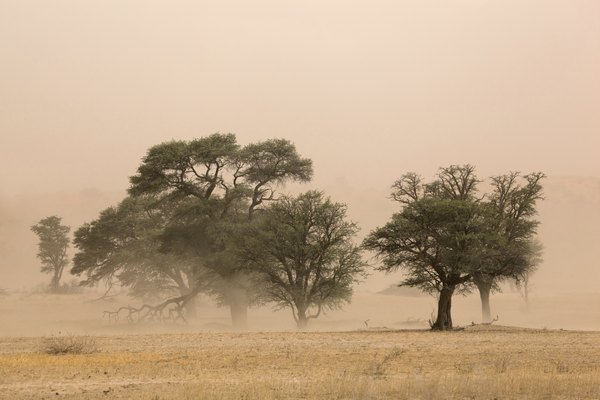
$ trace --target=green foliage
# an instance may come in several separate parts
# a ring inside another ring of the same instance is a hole
[[[273,200],[276,187],[288,180],[297,181],[309,181],[312,175],[312,162],[299,156],[293,144],[285,139],[273,139],[248,145],[240,149],[233,134],[217,134],[187,142],[180,141],[164,143],[151,148],[135,176],[131,177],[131,186],[130,191],[131,195],[149,194],[189,196],[206,201],[205,209],[211,218],[218,218],[230,212],[233,202],[246,202],[251,215],[264,201]]]
[[[41,271],[45,273],[49,273],[54,274],[51,283],[51,290],[57,291],[64,267],[68,265],[69,261],[67,256],[67,252],[69,245],[69,239],[68,235],[70,231],[69,227],[61,224],[62,218],[55,216],[51,216],[41,220],[30,228],[39,238],[37,257],[41,260]]]
[[[74,257],[71,273],[75,275],[85,274],[86,278],[82,283],[91,286],[103,280],[110,284],[116,279],[122,286],[131,287],[133,295],[144,296],[149,294],[158,295],[162,293],[184,293],[190,290],[194,282],[192,268],[184,258],[164,253],[160,251],[164,230],[172,216],[176,201],[157,203],[154,198],[143,197],[128,197],[116,207],[111,207],[103,211],[97,219],[80,227],[74,234],[74,243],[78,251]]]
[[[440,292],[444,285],[457,286],[466,291],[472,272],[480,263],[482,256],[481,242],[484,238],[485,223],[479,201],[475,198],[478,181],[471,165],[464,166],[453,166],[441,169],[436,180],[430,183],[423,183],[418,175],[411,173],[402,176],[393,186],[393,198],[404,206],[402,210],[392,216],[391,221],[370,233],[362,244],[365,248],[376,252],[383,262],[380,270],[391,271],[402,267],[407,273],[407,277],[402,284],[418,287],[428,292]]]
[[[392,271],[400,267],[408,273],[403,285],[418,287],[428,292],[440,292],[444,284],[457,285],[467,285],[472,269],[478,264],[480,251],[479,244],[482,232],[481,218],[477,205],[472,202],[461,200],[451,200],[431,198],[422,198],[408,205],[399,213],[393,215],[391,221],[384,226],[375,230],[368,235],[363,244],[367,249],[375,251],[381,258],[383,262],[379,269],[385,271]]]
[[[537,213],[536,206],[537,201],[543,199],[541,181],[545,176],[541,173],[532,173],[522,177],[517,172],[491,177],[492,191],[489,196],[489,200],[482,205],[486,208],[486,222],[489,237],[494,239],[488,241],[487,256],[475,276],[476,281],[495,283],[500,280],[511,279],[518,283],[526,279],[526,276],[533,272],[541,260],[541,245],[535,242],[535,237],[539,223],[535,218]]]
[[[276,200],[275,191],[287,181],[308,181],[312,175],[312,161],[299,156],[293,144],[285,139],[272,139],[239,147],[234,134],[216,134],[189,141],[173,141],[156,145],[149,149],[135,175],[131,179],[130,196],[117,207],[104,211],[99,219],[83,226],[76,233],[75,243],[80,251],[75,257],[73,274],[87,274],[86,284],[93,284],[101,279],[109,280],[116,278],[122,284],[140,292],[145,292],[180,287],[182,279],[188,287],[201,288],[215,294],[222,303],[228,303],[227,286],[242,286],[249,279],[241,274],[238,261],[232,256],[231,237],[238,229],[249,221],[256,212],[262,210],[267,202]]]
[[[383,262],[380,270],[389,271],[401,268],[408,274],[402,285],[418,287],[427,292],[440,294],[438,309],[438,321],[433,325],[438,327],[440,315],[451,328],[450,299],[455,290],[468,291],[474,282],[481,291],[484,283],[486,293],[504,278],[524,282],[539,261],[540,247],[535,245],[535,235],[538,222],[533,219],[536,213],[536,201],[542,198],[540,181],[545,177],[540,173],[524,175],[524,184],[518,184],[519,174],[513,173],[492,178],[492,191],[487,198],[478,193],[479,180],[472,165],[452,166],[440,169],[434,181],[425,184],[416,173],[407,173],[394,183],[392,198],[403,206],[401,211],[393,215],[390,222],[370,233],[363,243],[364,247],[375,252]]]
[[[359,248],[351,243],[358,229],[354,223],[346,221],[346,205],[334,203],[320,192],[311,191],[295,197],[285,197],[267,209],[263,215],[237,235],[237,255],[245,266],[257,275],[257,279],[265,288],[264,296],[267,301],[274,302],[280,307],[288,307],[292,309],[294,317],[300,328],[304,327],[309,319],[318,317],[322,310],[338,307],[351,300],[352,285],[364,276],[365,266],[361,258]],[[317,309],[309,316],[309,308]]]
[[[135,195],[173,191],[182,194],[205,198],[209,198],[214,190],[222,181],[222,175],[224,168],[232,164],[238,148],[234,134],[214,134],[210,136],[190,141],[173,141],[160,144],[152,147],[138,169],[138,174],[131,178],[130,194]]]
[[[299,156],[293,144],[285,139],[273,139],[251,144],[240,149],[233,134],[216,134],[187,142],[171,142],[158,145],[151,148],[131,182],[130,193],[135,196],[151,195],[161,199],[187,199],[186,203],[179,206],[162,235],[162,252],[181,254],[197,259],[195,264],[205,266],[225,280],[242,281],[236,275],[239,267],[228,253],[230,243],[229,238],[235,230],[262,208],[266,202],[275,200],[275,189],[287,181],[308,181],[312,175],[312,161]]]

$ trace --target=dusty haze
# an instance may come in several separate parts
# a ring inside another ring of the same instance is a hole
[[[599,313],[590,316],[587,308],[600,309],[600,114],[600,3],[594,0],[534,1],[307,1],[303,2],[261,1],[0,1],[0,288],[26,289],[48,279],[38,272],[35,237],[28,228],[42,217],[57,213],[74,229],[123,197],[129,180],[149,146],[171,139],[187,139],[217,132],[235,132],[242,144],[275,136],[292,140],[302,155],[314,159],[315,181],[300,188],[319,188],[349,205],[349,214],[362,227],[361,236],[386,221],[397,208],[387,197],[390,184],[402,173],[414,170],[429,178],[438,167],[454,163],[474,163],[481,178],[511,170],[547,172],[546,200],[540,204],[540,238],[545,246],[544,261],[533,281],[533,312],[525,313],[517,296],[508,292],[491,300],[513,323],[600,329]],[[328,317],[358,321],[375,314],[382,325],[410,317],[428,317],[432,300],[373,295],[399,279],[375,273],[357,288],[357,299],[347,312]],[[455,309],[462,322],[477,318],[477,299],[473,295]],[[395,307],[399,316],[390,316],[387,307]]]

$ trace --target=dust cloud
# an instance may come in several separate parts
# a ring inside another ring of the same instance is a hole
[[[41,295],[34,289],[46,281],[36,261],[36,239],[28,227],[47,215],[58,215],[74,229],[123,198],[131,177],[148,147],[172,139],[187,139],[219,132],[235,132],[242,144],[273,137],[283,137],[295,143],[300,154],[314,160],[315,181],[286,190],[322,189],[335,200],[347,203],[349,216],[361,226],[361,237],[386,221],[398,206],[389,200],[389,186],[401,174],[411,170],[430,178],[440,165],[472,163],[482,178],[511,171],[544,171],[549,177],[544,184],[545,200],[539,204],[539,237],[544,246],[544,261],[534,275],[528,304],[510,285],[492,297],[492,311],[504,325],[600,330],[600,135],[600,74],[600,3],[592,1],[489,1],[483,0],[350,2],[210,1],[66,1],[0,1],[0,283],[9,295],[0,296],[0,335],[36,335],[65,330],[89,332],[164,330],[230,329],[228,310],[203,297],[199,302],[199,319],[188,326],[151,326],[107,325],[101,311],[139,302],[123,295],[109,302],[92,302],[102,291],[71,295]],[[425,327],[435,302],[432,297],[380,293],[401,280],[399,274],[372,273],[356,290],[352,304],[318,319],[311,328],[329,330],[374,327]],[[293,330],[292,314],[265,307],[249,310],[249,329]],[[458,325],[480,320],[479,298],[473,294],[456,298],[453,310]]]
[[[119,194],[89,190],[78,193],[46,195],[42,198],[19,197],[12,202],[4,201],[2,212],[6,218],[1,231],[2,258],[0,268],[3,276],[2,287],[8,290],[9,296],[0,296],[0,312],[3,322],[0,328],[0,335],[44,335],[61,331],[88,333],[120,333],[213,330],[231,330],[229,309],[216,307],[213,300],[205,296],[198,300],[198,319],[190,321],[190,325],[156,324],[129,324],[122,320],[117,324],[109,324],[102,312],[124,305],[140,306],[141,300],[127,297],[125,290],[120,296],[109,300],[93,301],[102,295],[102,288],[71,295],[47,295],[40,292],[49,278],[39,273],[36,257],[36,238],[29,230],[30,224],[51,212],[65,216],[65,222],[74,226],[96,217],[100,210],[118,201]],[[545,244],[544,260],[532,279],[529,298],[527,303],[515,288],[505,284],[502,292],[492,296],[492,312],[500,317],[499,323],[525,327],[600,330],[600,274],[598,266],[600,231],[600,178],[550,177],[546,183],[546,198],[541,204],[539,238]],[[414,291],[398,290],[393,286],[402,279],[400,273],[388,274],[373,272],[366,280],[356,287],[352,303],[341,310],[330,312],[311,323],[310,329],[326,330],[364,329],[368,327],[407,328],[425,328],[429,317],[435,309],[435,298]],[[387,220],[397,206],[387,198],[385,190],[367,192],[341,184],[324,189],[335,199],[348,202],[350,217],[359,223],[362,235]],[[249,330],[295,330],[294,321],[289,310],[275,311],[267,306],[249,310]],[[477,292],[466,296],[456,296],[453,309],[456,323],[462,325],[480,321],[480,304]],[[374,265],[376,260],[366,257]]]

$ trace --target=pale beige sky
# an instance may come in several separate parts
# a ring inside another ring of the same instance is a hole
[[[315,160],[317,186],[340,180],[375,188],[386,188],[401,173],[411,169],[430,175],[441,165],[469,162],[477,165],[483,176],[510,170],[544,170],[550,175],[600,176],[600,2],[576,0],[312,1],[212,1],[90,0],[54,1],[0,0],[0,195],[82,189],[123,190],[149,145],[173,138],[188,138],[218,131],[237,133],[242,143],[269,137],[289,137],[303,154]]]
[[[535,279],[539,291],[564,289],[564,271],[575,277],[565,290],[597,290],[600,227],[600,0],[562,0],[317,1],[45,0],[0,0],[0,270],[15,287],[28,284],[32,275],[42,281],[35,258],[35,239],[27,227],[46,215],[61,214],[74,229],[120,199],[148,146],[167,140],[192,138],[216,132],[235,132],[242,144],[270,137],[285,137],[295,142],[301,154],[315,161],[315,179],[311,186],[326,189],[336,200],[348,202],[350,215],[362,226],[361,236],[386,221],[397,207],[386,198],[390,184],[402,173],[413,170],[430,177],[440,165],[472,162],[482,177],[514,170],[541,170],[553,177],[548,183],[548,198],[540,207],[542,224],[540,235],[546,246],[546,261]],[[383,286],[395,280],[381,277]]]

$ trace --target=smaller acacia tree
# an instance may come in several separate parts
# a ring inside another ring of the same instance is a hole
[[[362,261],[359,248],[351,243],[358,229],[354,223],[346,221],[346,206],[324,198],[323,192],[310,191],[295,197],[285,197],[267,209],[254,221],[248,224],[247,229],[238,235],[237,255],[244,266],[250,270],[260,286],[264,288],[264,300],[275,303],[278,308],[291,308],[298,329],[305,329],[310,319],[317,318],[324,309],[335,309],[350,301],[353,284],[364,278],[366,264]]]
[[[68,265],[69,261],[67,256],[67,252],[69,245],[69,240],[68,235],[70,231],[70,227],[61,224],[61,218],[56,216],[51,216],[41,220],[35,225],[31,226],[31,230],[37,235],[39,239],[37,256],[42,263],[41,272],[52,274],[52,279],[50,285],[50,291],[54,292],[58,292],[61,278],[65,267]]]
[[[499,289],[498,283],[511,279],[526,290],[529,275],[536,269],[541,260],[542,247],[535,237],[537,227],[539,223],[535,218],[537,211],[536,205],[538,201],[543,199],[541,181],[546,177],[542,172],[536,172],[522,176],[515,171],[508,174],[497,176],[491,178],[492,190],[488,201],[484,202],[486,209],[486,225],[488,229],[488,236],[494,240],[488,240],[486,248],[487,255],[480,266],[473,274],[473,280],[479,291],[482,305],[482,322],[491,322],[490,299],[490,292]],[[520,178],[524,183],[519,182]]]

